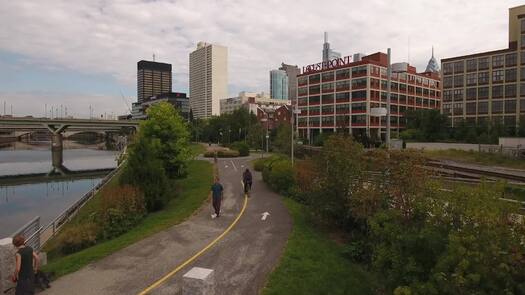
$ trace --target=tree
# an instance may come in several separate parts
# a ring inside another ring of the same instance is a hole
[[[143,136],[138,136],[133,144],[129,147],[129,155],[120,180],[121,184],[130,184],[138,188],[144,193],[144,197],[146,208],[149,212],[155,211],[160,209],[165,205],[167,198],[168,179],[166,175],[163,163],[159,156],[161,148],[161,144],[159,139],[150,139]]]
[[[180,177],[186,174],[187,161],[191,158],[191,151],[189,147],[189,143],[190,135],[187,124],[172,105],[166,102],[162,102],[152,106],[147,110],[148,120],[141,122],[138,138],[144,138],[150,140],[158,140],[158,155],[163,164],[165,171],[169,177]]]
[[[290,123],[285,122],[283,123],[282,123],[278,126],[275,138],[273,141],[273,145],[278,152],[289,155],[291,154],[292,127]]]

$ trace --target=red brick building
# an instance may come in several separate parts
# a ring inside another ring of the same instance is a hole
[[[300,112],[298,116],[298,125],[300,137],[311,140],[321,133],[343,132],[350,133],[356,136],[365,135],[376,138],[386,132],[386,117],[371,116],[371,108],[386,107],[387,87],[387,57],[385,53],[378,52],[374,54],[363,57],[359,60],[353,61],[350,56],[303,67],[303,73],[298,76],[298,105]],[[393,70],[391,85],[391,127],[393,132],[404,129],[405,125],[404,113],[408,110],[419,109],[440,109],[441,92],[439,74],[431,72],[417,73],[416,68],[405,63],[392,64]]]

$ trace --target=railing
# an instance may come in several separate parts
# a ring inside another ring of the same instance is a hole
[[[108,174],[94,187],[73,204],[65,210],[46,226],[44,227],[40,226],[40,216],[36,217],[18,230],[12,235],[13,237],[21,233],[26,239],[26,244],[32,247],[34,250],[39,251],[44,244],[57,234],[61,227],[73,218],[84,205],[107,183],[111,180],[120,169],[124,161],[122,161],[115,169]],[[126,147],[123,152],[119,157],[121,157],[126,153]]]
[[[493,153],[497,153],[512,157],[519,158],[525,158],[525,148],[520,145],[519,145],[515,147],[499,145],[484,145],[480,144],[478,148],[479,153],[480,152]]]
[[[16,235],[21,235],[26,238],[26,244],[34,249],[40,249],[40,239],[38,234],[37,234],[42,228],[40,225],[40,218],[41,217],[37,216],[20,228],[12,234],[13,239]]]

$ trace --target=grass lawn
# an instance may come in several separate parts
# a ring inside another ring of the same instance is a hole
[[[525,169],[525,160],[513,158],[505,156],[498,154],[487,153],[483,153],[472,151],[465,151],[459,150],[452,149],[448,150],[437,150],[433,151],[427,150],[423,151],[424,155],[432,159],[436,159],[451,160],[459,162],[470,163],[491,166],[496,166],[520,169]]]
[[[151,235],[166,229],[183,221],[191,215],[207,199],[209,186],[212,182],[212,166],[209,162],[193,160],[189,163],[188,170],[188,177],[184,179],[175,180],[173,184],[176,190],[172,190],[174,193],[174,197],[163,210],[148,215],[134,228],[128,232],[114,239],[102,242],[96,245],[73,254],[66,256],[59,256],[53,248],[57,246],[51,242],[47,245],[45,250],[50,251],[49,262],[43,269],[47,272],[54,272],[56,277],[75,271],[88,264],[98,260]],[[88,218],[97,206],[97,195],[90,202],[83,207],[73,222],[81,222],[84,218]]]
[[[195,142],[190,144],[190,148],[192,152],[193,155],[197,156],[206,152],[206,148],[203,144]]]
[[[343,247],[329,238],[328,234],[318,229],[309,222],[304,206],[286,197],[284,201],[294,221],[293,230],[290,236],[284,253],[279,266],[271,274],[266,287],[263,291],[263,295],[278,294],[374,294],[374,280],[372,275],[361,266],[353,263],[343,256]]]

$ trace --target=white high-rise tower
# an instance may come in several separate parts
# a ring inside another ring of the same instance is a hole
[[[228,51],[227,47],[203,42],[199,42],[195,51],[190,53],[189,62],[189,87],[190,105],[194,118],[208,118],[215,115],[220,115],[220,100],[228,97]]]
[[[328,36],[327,32],[324,32],[324,41],[322,55],[322,61],[325,62],[336,58],[340,58],[341,56],[341,54],[331,49],[330,48],[330,44],[328,41]]]

